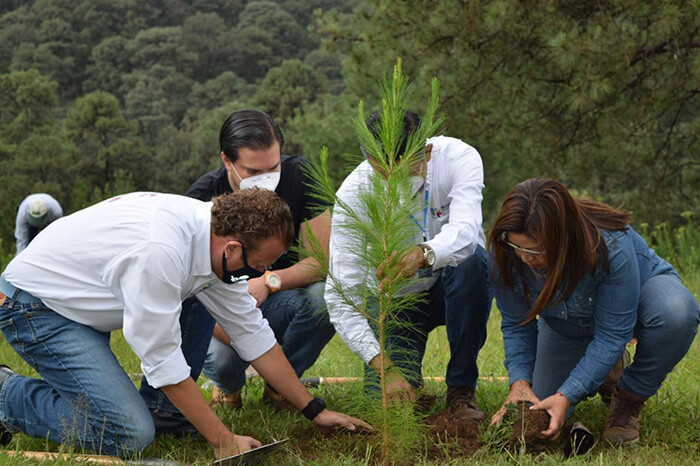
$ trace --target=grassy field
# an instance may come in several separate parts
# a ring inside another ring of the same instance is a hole
[[[561,464],[700,464],[700,340],[696,340],[690,352],[669,377],[659,393],[646,404],[642,429],[642,438],[638,444],[616,450],[600,443],[585,456],[565,461],[557,446],[544,453],[501,450],[488,443],[484,425],[480,438],[481,446],[467,456],[448,441],[435,441],[426,426],[416,441],[412,453],[402,461],[407,464]],[[373,436],[360,436],[344,433],[328,436],[321,435],[299,414],[276,412],[261,402],[262,382],[255,378],[250,380],[244,392],[244,409],[240,411],[220,409],[219,414],[226,423],[235,427],[237,432],[253,436],[264,442],[290,437],[291,441],[279,452],[270,457],[270,464],[363,464],[375,462],[379,457],[379,440]],[[143,454],[143,458],[161,458],[185,464],[205,464],[213,459],[213,453],[201,438],[176,439],[162,436]],[[362,366],[336,336],[306,375],[326,376],[362,376]],[[361,383],[339,386],[323,386],[311,391],[325,398],[331,408],[362,416],[366,414],[370,402],[363,397]],[[498,312],[494,307],[489,323],[489,338],[480,355],[480,374],[485,377],[506,376],[502,363],[503,351]],[[443,327],[431,335],[425,360],[424,375],[444,375],[449,349]],[[598,436],[602,431],[607,410],[596,396],[580,404],[573,418],[583,422]],[[481,381],[477,393],[480,405],[489,416],[496,411],[507,393],[507,381]],[[6,450],[78,452],[73,449],[17,434]],[[120,334],[114,334],[112,346],[127,372],[134,375],[134,382],[138,383],[139,363]],[[22,374],[33,376],[33,372],[3,340],[0,344],[0,361],[9,365]],[[438,401],[428,415],[444,407],[445,385],[435,382],[427,382],[425,390],[438,396]],[[0,458],[1,464],[38,464],[37,460],[12,458],[2,451]],[[700,275],[694,274],[684,280],[698,296],[700,290]],[[55,462],[59,464],[81,464],[76,458]],[[210,389],[202,388],[206,396],[210,396]]]

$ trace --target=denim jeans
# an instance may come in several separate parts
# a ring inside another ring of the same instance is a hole
[[[0,389],[0,420],[8,430],[24,432],[28,435],[112,455],[131,456],[140,452],[150,445],[154,437],[154,426],[150,413],[136,388],[110,349],[110,334],[101,332],[63,317],[39,302],[26,304],[14,303],[9,299],[0,308],[0,328],[8,342],[18,354],[40,374],[43,380],[13,374]]]
[[[268,321],[289,362],[299,377],[314,364],[320,353],[335,333],[334,327],[329,322],[323,297],[324,283],[320,282],[305,288],[281,291],[269,295],[261,307],[262,314]],[[241,359],[232,347],[221,342],[215,338],[211,338],[203,372],[223,393],[232,393],[242,388],[246,380],[245,371],[249,363]]]
[[[646,281],[641,288],[634,335],[638,340],[633,363],[626,369],[617,385],[643,398],[648,398],[656,393],[667,376],[688,351],[695,337],[700,319],[697,302],[692,294],[684,287],[676,274],[664,274],[655,276]],[[594,329],[582,327],[564,320],[555,318],[540,318],[538,324],[538,334],[536,358],[533,374],[533,392],[541,399],[548,397],[557,391],[583,356],[593,337]]]
[[[391,355],[392,360],[400,369],[414,389],[422,384],[422,362],[429,333],[438,326],[445,325],[450,346],[450,359],[447,367],[446,380],[447,387],[476,387],[478,377],[477,356],[486,339],[486,328],[492,301],[489,289],[487,270],[487,255],[483,247],[478,247],[475,254],[456,267],[447,266],[440,271],[440,277],[427,293],[427,300],[413,309],[403,310],[392,317],[393,321],[402,322],[399,326],[389,326],[386,341],[387,348]],[[369,366],[365,364],[365,386],[368,391],[378,386],[378,377]]]
[[[197,380],[202,370],[208,346],[216,322],[201,302],[195,296],[183,301],[180,322],[182,337],[182,350],[185,358],[191,369],[191,376],[193,380]],[[151,387],[147,382],[146,378],[142,377],[140,393],[149,409],[155,413],[161,412],[165,414],[172,413],[180,415],[179,411],[170,401],[162,390]],[[160,427],[157,423],[156,428],[160,432]]]

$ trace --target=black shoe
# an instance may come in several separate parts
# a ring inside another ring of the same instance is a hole
[[[11,376],[16,373],[8,366],[0,363],[0,389]],[[12,438],[12,432],[11,434],[0,421],[0,446],[5,446],[11,442]]]
[[[180,438],[187,435],[201,435],[194,425],[192,425],[186,417],[180,413],[154,409],[149,409],[154,423],[156,436],[159,436],[165,434],[171,434],[176,438]]]
[[[589,451],[595,445],[595,437],[586,426],[579,422],[575,422],[571,428],[569,434],[565,436],[564,440],[563,451],[565,458],[569,458],[573,456],[582,455]]]

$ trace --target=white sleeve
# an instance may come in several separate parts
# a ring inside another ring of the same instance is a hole
[[[46,199],[48,219],[50,223],[62,217],[63,216],[63,212],[61,207],[57,200],[50,196],[46,196],[49,198]]]
[[[29,243],[29,231],[27,221],[27,212],[28,206],[25,199],[19,206],[16,221],[15,229],[16,249],[18,253],[25,249]]]
[[[438,181],[448,183],[451,187],[448,194],[449,208],[448,224],[444,225],[438,234],[426,242],[435,251],[435,261],[434,268],[438,269],[447,266],[457,266],[472,255],[482,240],[482,214],[481,203],[483,198],[482,191],[484,187],[483,178],[483,165],[478,151],[462,141],[456,140],[459,153],[445,154],[448,158],[449,168],[443,171],[444,179]]]
[[[361,303],[362,298],[359,291],[367,282],[369,273],[361,263],[360,258],[356,252],[362,244],[352,240],[347,229],[344,225],[348,220],[347,214],[336,204],[333,213],[329,249],[329,274],[326,281],[325,292],[325,298],[330,320],[338,333],[348,347],[366,363],[380,353],[380,346],[366,318],[360,313],[355,310],[354,305]],[[338,192],[339,197],[347,197],[346,202],[352,203],[352,197],[357,198],[357,193],[353,193],[352,189],[359,189],[357,185],[352,183],[351,175]]]
[[[171,247],[160,244],[151,244],[131,250],[109,265],[105,279],[114,293],[124,304],[123,333],[127,342],[141,361],[141,368],[149,384],[156,388],[179,383],[189,377],[190,369],[181,350],[181,331],[179,321],[181,310],[181,300],[182,285],[185,281],[185,267],[179,254]]]
[[[248,281],[243,281],[228,285],[221,282],[197,294],[198,298],[223,329],[230,339],[230,344],[244,361],[252,361],[263,355],[273,347],[276,342],[276,338],[266,319],[263,318],[262,313],[256,306],[255,300],[248,292]]]

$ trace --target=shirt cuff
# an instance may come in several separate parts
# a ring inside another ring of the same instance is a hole
[[[235,341],[231,340],[230,344],[236,351],[240,358],[247,362],[253,361],[270,350],[277,342],[273,332],[269,325],[265,325],[253,333],[247,333],[243,336],[237,337]]]
[[[142,361],[141,367],[148,384],[155,388],[160,388],[164,386],[173,385],[181,382],[190,376],[191,370],[185,359],[180,347],[169,355],[162,361],[153,367],[147,368]]]
[[[562,393],[569,401],[571,405],[575,405],[585,398],[586,398],[588,394],[585,388],[580,383],[578,380],[571,377],[569,377],[559,389],[558,392]]]
[[[532,385],[532,368],[527,366],[516,366],[508,369],[509,377],[509,384],[519,381],[526,381]]]

